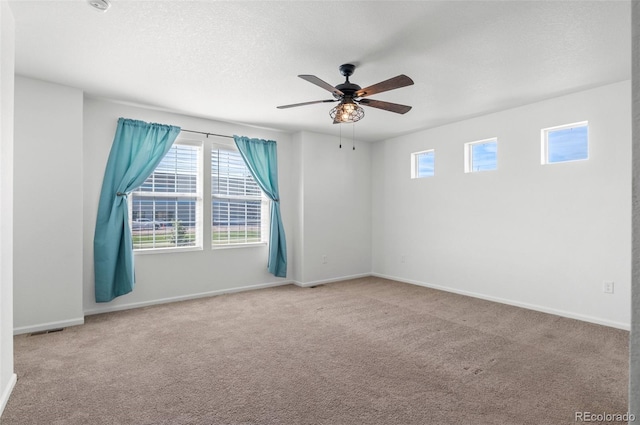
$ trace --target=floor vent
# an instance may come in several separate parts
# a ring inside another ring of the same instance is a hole
[[[64,330],[64,328],[55,328],[57,329],[53,329],[35,332],[34,332],[28,335],[31,336],[35,336],[47,334],[52,333],[60,332]]]

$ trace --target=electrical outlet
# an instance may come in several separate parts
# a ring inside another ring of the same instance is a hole
[[[322,262],[323,264],[327,264],[328,262],[327,257],[326,255],[322,255]]]
[[[402,255],[400,259],[401,264],[402,263],[405,263],[406,261],[406,255]]]
[[[614,292],[614,282],[612,281],[603,281],[603,292],[609,294],[613,294]]]

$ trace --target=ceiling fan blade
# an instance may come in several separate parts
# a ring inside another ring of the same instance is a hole
[[[413,80],[406,75],[402,74],[392,78],[373,85],[357,91],[354,96],[357,97],[364,97],[383,92],[407,86],[414,84]]]
[[[305,102],[301,103],[278,106],[276,107],[279,109],[283,109],[295,107],[308,105],[320,103],[326,103],[335,102],[338,100],[334,99],[326,99],[328,100],[324,100]]]
[[[359,104],[388,111],[401,114],[405,114],[413,108],[411,106],[403,105],[389,102],[373,100],[374,99],[362,99],[358,101]]]
[[[344,93],[324,81],[313,75],[299,75],[297,76],[328,91],[334,94],[334,96],[344,96]]]

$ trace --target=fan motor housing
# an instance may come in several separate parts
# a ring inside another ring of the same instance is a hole
[[[345,82],[334,87],[344,93],[345,97],[353,97],[353,95],[362,88],[359,85],[348,82]]]

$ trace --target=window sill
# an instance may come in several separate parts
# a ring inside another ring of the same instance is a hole
[[[134,250],[134,254],[137,255],[161,254],[166,253],[194,252],[195,251],[203,251],[202,245],[198,247],[194,247],[174,248],[162,248],[148,249]]]
[[[266,247],[268,244],[265,242],[262,242],[258,243],[250,243],[238,244],[216,245],[212,245],[211,250],[221,250],[228,249],[245,248]]]
[[[203,251],[203,247],[202,246],[198,247],[172,248],[160,248],[152,249],[134,250],[134,255],[144,255],[167,254],[171,254],[185,252]],[[228,249],[251,248],[265,247],[269,244],[266,242],[261,242],[259,243],[229,244],[227,245],[212,245],[210,250],[224,250]]]

